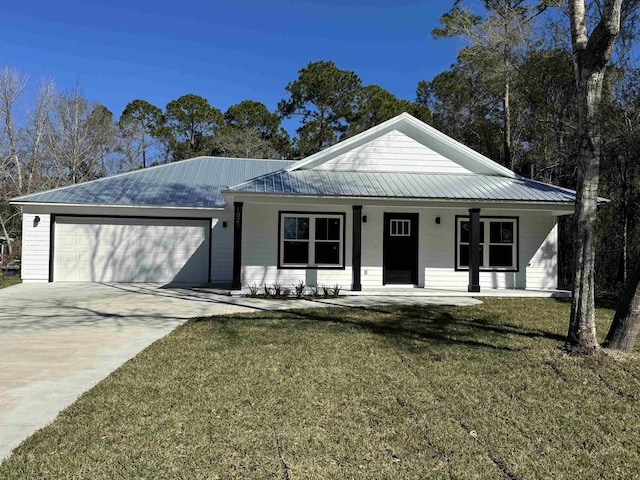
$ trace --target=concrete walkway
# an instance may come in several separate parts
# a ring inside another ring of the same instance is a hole
[[[21,284],[0,290],[0,460],[6,457],[13,448],[38,429],[48,424],[80,395],[152,343],[192,317],[276,309],[404,304],[443,304],[470,305],[480,302],[471,298],[457,298],[385,296],[363,296],[313,300],[270,300],[228,296],[210,289],[189,289],[163,288],[158,285],[138,284],[46,283],[42,284]]]

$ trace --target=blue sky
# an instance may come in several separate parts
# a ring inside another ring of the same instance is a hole
[[[0,66],[14,67],[29,75],[33,85],[42,77],[54,78],[60,91],[70,89],[78,81],[86,96],[107,106],[117,118],[129,101],[140,97],[162,108],[170,101],[186,93],[202,95],[223,111],[230,105],[245,99],[259,100],[273,110],[286,93],[284,87],[296,78],[299,69],[316,60],[333,60],[341,68],[355,71],[365,84],[376,83],[400,97],[413,99],[418,80],[431,78],[451,65],[461,44],[456,40],[432,40],[431,31],[438,23],[438,17],[451,8],[452,1],[367,0],[284,1],[214,0],[208,2],[119,0],[49,1],[4,2],[0,9]]]

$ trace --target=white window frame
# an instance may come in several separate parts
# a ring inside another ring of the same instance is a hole
[[[280,225],[279,234],[279,249],[278,268],[303,268],[326,269],[344,269],[344,261],[345,251],[344,247],[345,225],[346,218],[345,214],[340,213],[296,212],[279,212],[279,221]],[[300,240],[308,243],[308,257],[309,261],[307,264],[299,263],[284,263],[284,248],[285,240],[284,236],[285,222],[285,218],[309,218],[309,240]],[[339,241],[339,263],[335,264],[317,264],[315,261],[315,245],[318,243],[334,243]],[[337,219],[340,221],[339,232],[339,240],[316,240],[316,220],[321,218],[332,219]]]
[[[484,228],[484,242],[479,242],[482,247],[483,258],[481,259],[480,271],[496,271],[515,272],[519,271],[519,263],[518,259],[519,251],[519,218],[515,217],[497,217],[481,216],[479,219]],[[513,223],[513,243],[491,243],[490,230],[492,222]],[[510,266],[490,266],[490,245],[512,245],[512,262]],[[461,264],[460,246],[469,244],[466,242],[461,242],[462,232],[462,223],[471,221],[468,216],[459,216],[456,220],[455,242],[456,254],[456,264],[455,266],[456,270],[461,270],[468,271],[469,267]]]

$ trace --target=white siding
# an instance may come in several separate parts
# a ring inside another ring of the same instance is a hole
[[[374,171],[412,172],[431,173],[471,173],[469,170],[420,143],[401,132],[394,130],[366,144],[356,148],[313,168],[324,170]]]
[[[212,225],[211,279],[212,283],[230,283],[232,280],[233,258],[233,212],[231,208],[217,214],[217,218],[213,220]],[[226,228],[224,225],[226,221]]]
[[[557,289],[557,275],[558,249],[557,224],[554,223],[553,228],[549,231],[547,236],[537,249],[526,267],[526,288],[531,289]],[[542,236],[547,229],[543,223],[538,226],[538,240]]]
[[[480,272],[480,288],[521,289],[553,289],[557,288],[557,272],[555,265],[557,250],[557,242],[550,242],[549,238],[555,238],[556,218],[548,214],[529,212],[522,214],[516,211],[483,211],[480,216],[519,216],[519,272]],[[466,289],[468,285],[468,271],[456,271],[453,267],[455,260],[454,236],[455,232],[455,215],[465,215],[466,211],[460,210],[453,215],[443,216],[441,226],[445,226],[444,235],[437,236],[433,231],[423,232],[427,237],[421,240],[421,245],[425,245],[427,257],[424,264],[424,285],[428,288]],[[555,266],[550,269],[549,257]]]
[[[347,290],[351,284],[351,272],[352,212],[351,205],[326,207],[257,204],[245,203],[243,217],[243,254],[242,285],[259,285],[279,283],[288,288],[302,280],[307,285],[333,285],[337,283]],[[363,289],[383,286],[383,224],[385,212],[419,213],[419,238],[418,285],[428,288],[467,290],[468,283],[468,271],[455,271],[455,215],[468,215],[467,209],[440,208],[376,207],[364,205],[361,213],[367,216],[367,222],[362,224],[362,268],[361,281]],[[342,212],[346,214],[346,268],[342,270],[298,270],[277,268],[278,210],[290,211]],[[482,210],[481,216],[519,216],[519,272],[480,272],[480,283],[482,288],[553,289],[557,287],[557,249],[556,218],[547,212],[529,212],[523,214],[517,210]],[[436,225],[436,217],[440,217],[440,223]]]
[[[48,281],[49,273],[50,233],[50,215],[41,213],[38,214],[26,213],[23,215],[22,236],[22,252],[21,271],[22,281],[27,282]],[[40,221],[36,227],[34,221],[36,216],[40,216]]]
[[[308,285],[333,285],[338,284],[345,288],[350,288],[351,282],[351,268],[326,270],[284,269],[277,269],[278,221],[279,211],[297,211],[346,213],[345,265],[351,265],[351,246],[352,214],[351,207],[327,207],[271,205],[245,204],[243,215],[242,254],[242,274],[241,281],[244,286],[251,285],[270,285],[277,283],[289,289],[301,281]]]

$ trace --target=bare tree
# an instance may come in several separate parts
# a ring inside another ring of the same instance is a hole
[[[600,348],[596,337],[594,285],[595,255],[595,226],[599,177],[599,167],[602,145],[602,125],[601,104],[605,70],[612,53],[616,37],[620,29],[621,8],[623,0],[604,0],[601,6],[599,20],[589,35],[587,28],[587,18],[585,0],[569,0],[569,9],[572,50],[575,70],[579,116],[578,134],[579,144],[577,164],[578,182],[575,213],[573,298],[566,348],[572,353],[590,354]]]
[[[55,84],[52,80],[43,80],[40,84],[34,102],[33,110],[28,111],[25,119],[26,124],[24,128],[26,142],[23,155],[25,163],[27,179],[24,194],[49,187],[52,178],[55,174],[47,154],[44,150],[46,137],[52,126],[51,119],[56,97]]]
[[[59,94],[56,99],[53,126],[49,131],[47,138],[47,147],[58,171],[60,184],[76,183],[97,178],[107,173],[104,163],[107,148],[105,142],[110,142],[110,135],[116,136],[110,117],[110,112],[97,104],[90,103],[84,96],[78,86],[68,93]]]
[[[0,199],[0,231],[7,241],[9,253],[13,254],[12,237],[10,227],[14,225],[14,221],[21,213],[19,209],[8,205],[8,199],[14,196],[28,193],[43,186],[34,180],[34,175],[41,176],[40,154],[42,139],[47,126],[53,93],[53,84],[43,84],[36,98],[33,111],[28,111],[26,97],[27,77],[14,69],[4,67],[0,72],[0,118],[2,125],[0,132],[0,185],[2,192]]]
[[[257,131],[247,128],[239,128],[227,126],[218,130],[213,142],[214,152],[219,155],[235,158],[278,158],[278,153],[271,143],[267,140],[262,138]]]
[[[22,194],[24,182],[20,157],[20,141],[19,137],[20,133],[16,124],[15,113],[16,104],[22,97],[28,80],[26,76],[21,74],[15,69],[4,67],[0,72],[0,119],[2,123],[5,144],[4,165],[7,177],[14,183],[15,193]],[[13,168],[13,176],[7,173]]]

